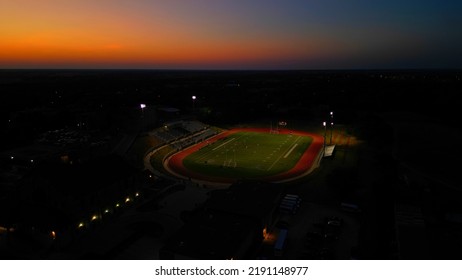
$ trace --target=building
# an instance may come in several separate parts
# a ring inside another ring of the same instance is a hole
[[[171,238],[167,242],[158,254],[161,259],[251,259],[259,248],[266,232],[271,231],[278,218],[278,204],[282,196],[282,186],[274,184],[259,182],[237,182],[227,189],[211,191],[211,196],[205,203],[203,207],[195,212],[180,230]]]

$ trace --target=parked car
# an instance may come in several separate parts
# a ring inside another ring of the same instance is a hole
[[[325,217],[325,221],[324,236],[325,238],[331,240],[337,240],[343,225],[343,219],[335,216]]]
[[[325,217],[325,221],[326,225],[336,226],[341,227],[343,226],[343,219],[339,217],[335,216],[328,216],[330,217]]]

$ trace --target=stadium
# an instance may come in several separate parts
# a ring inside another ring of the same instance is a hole
[[[201,127],[200,132],[180,134],[178,130],[187,131],[185,123],[174,123],[165,125],[162,132],[157,131],[156,138],[162,138],[169,142],[170,151],[163,153],[162,157],[155,157],[156,152],[148,154],[149,160],[145,160],[149,167],[158,166],[161,160],[163,170],[179,179],[192,181],[200,185],[215,186],[226,186],[240,180],[255,180],[276,183],[290,182],[305,177],[318,167],[322,157],[324,138],[316,134],[302,131],[283,129],[272,130],[267,128],[235,128],[228,130],[212,130],[203,124],[195,126]],[[174,140],[165,138],[165,134],[173,135],[177,136]]]

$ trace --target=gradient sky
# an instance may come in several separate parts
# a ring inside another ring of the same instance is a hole
[[[448,0],[390,0],[384,1],[362,0],[0,0],[0,68],[143,68],[166,69],[336,69],[355,68],[462,68],[462,1]]]

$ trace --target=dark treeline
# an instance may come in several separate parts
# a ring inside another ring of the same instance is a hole
[[[36,133],[72,125],[77,121],[81,112],[105,112],[99,117],[105,119],[99,123],[105,126],[110,122],[121,122],[127,112],[127,108],[137,108],[141,102],[153,106],[162,106],[179,108],[184,113],[190,113],[193,107],[191,96],[196,94],[195,113],[205,121],[215,123],[231,123],[271,117],[309,120],[317,118],[328,110],[336,110],[336,121],[347,122],[358,112],[407,111],[420,113],[447,122],[456,121],[457,105],[456,98],[462,87],[462,71],[377,71],[172,71],[150,70],[0,70],[0,101],[1,130],[8,134],[15,144],[27,134]]]

